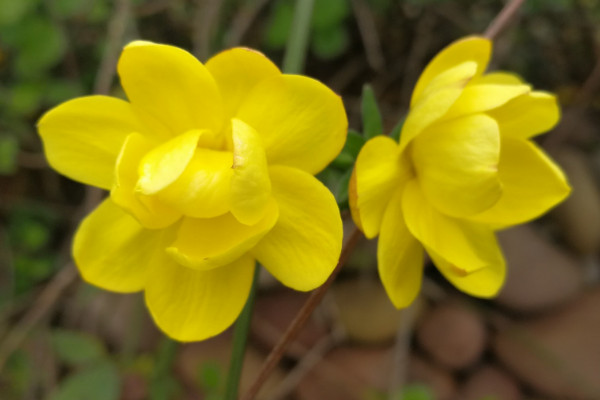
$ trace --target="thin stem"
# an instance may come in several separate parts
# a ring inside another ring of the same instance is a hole
[[[166,400],[170,397],[168,388],[164,383],[166,379],[168,379],[177,351],[178,343],[169,338],[165,337],[159,347],[156,361],[150,386],[151,391],[150,398],[152,400]]]
[[[250,388],[241,399],[244,400],[253,400],[264,383],[273,370],[277,365],[283,355],[285,350],[303,327],[314,310],[321,301],[328,289],[335,279],[341,268],[346,262],[353,249],[362,235],[356,227],[351,234],[342,251],[337,265],[332,273],[324,284],[314,291],[313,291],[284,334],[276,345],[271,351],[261,368],[257,377]]]
[[[252,314],[258,279],[259,268],[255,267],[254,277],[250,293],[243,310],[235,324],[232,351],[226,385],[225,400],[236,400],[238,396],[238,390],[242,369],[247,340]]]
[[[294,16],[283,62],[283,73],[298,74],[303,72],[306,55],[314,2],[314,0],[297,0],[294,12]]]
[[[491,40],[494,40],[498,34],[502,31],[515,16],[520,7],[521,7],[526,0],[510,0],[504,7],[496,17],[490,24],[486,30],[484,36]]]

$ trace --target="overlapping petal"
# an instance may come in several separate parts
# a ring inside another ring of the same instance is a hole
[[[233,153],[233,174],[231,182],[231,213],[243,224],[252,225],[258,222],[264,215],[271,197],[271,187],[266,156],[258,133],[251,127],[240,120],[233,118],[232,123]]]
[[[82,221],[74,237],[73,252],[73,257],[84,279],[90,283],[105,289],[118,292],[134,292],[142,290],[148,279],[148,265],[155,257],[159,257],[164,250],[164,240],[171,233],[165,230],[159,231],[148,230],[141,226],[137,221],[107,198],[91,213]]]
[[[105,189],[110,189],[113,182],[115,162],[126,136],[133,132],[139,132],[141,128],[128,102],[105,96],[87,96],[68,101],[47,112],[38,123],[38,129],[42,139],[46,156],[50,165],[63,175],[80,182]]]
[[[412,108],[407,116],[401,131],[400,142],[400,152],[404,151],[410,142],[432,124],[444,116],[461,94],[464,86],[467,82],[460,82],[445,87],[432,93],[419,102]],[[475,63],[464,63],[459,68],[465,68],[465,72],[475,73]]]
[[[458,271],[468,273],[503,262],[503,257],[492,229],[482,224],[454,218],[442,214],[429,204],[419,185],[418,180],[412,180],[406,186],[403,197],[402,207],[407,226],[411,234],[417,238],[427,250],[431,250],[442,257]]]
[[[485,81],[467,85],[460,96],[448,111],[444,118],[449,119],[457,117],[481,112],[493,109],[499,107],[520,96],[528,94],[531,90],[530,85],[521,84],[488,83]]]
[[[525,140],[503,137],[501,143],[502,149],[499,166],[499,177],[502,183],[503,191],[502,197],[494,206],[480,214],[473,216],[471,220],[489,224],[496,227],[505,227],[525,222],[537,217],[565,199],[571,191],[564,174],[557,165],[544,154],[534,143]]]
[[[307,291],[315,288],[323,283],[334,269],[341,251],[342,235],[342,225],[337,204],[331,192],[313,176],[296,168],[281,166],[272,166],[270,170],[273,194],[279,206],[279,217],[274,227],[256,246],[252,251],[257,260],[283,284],[297,290]]]
[[[137,219],[140,224],[149,229],[158,229],[167,227],[178,220],[181,216],[181,212],[166,205],[155,197],[145,195],[136,191],[136,187],[138,180],[138,175],[137,171],[141,160],[156,145],[151,140],[138,133],[132,133],[126,138],[116,163],[115,181],[111,191],[111,199],[118,205],[129,212]]]
[[[412,150],[412,159],[419,182],[428,202],[435,206],[439,211],[452,216],[461,217],[478,213],[489,208],[498,201],[502,193],[501,184],[497,174],[500,155],[500,134],[495,120],[483,114],[475,114],[434,125],[414,140]]]
[[[352,214],[357,226],[360,226],[367,238],[374,238],[379,232],[383,216],[392,195],[409,173],[406,166],[402,165],[397,143],[392,139],[386,136],[376,136],[363,146],[355,164],[353,180],[354,190],[349,190]]]
[[[498,121],[502,135],[524,139],[530,138],[536,135],[547,131],[554,127],[560,118],[560,109],[555,96],[549,93],[539,91],[535,91],[515,98],[501,107],[488,111],[488,114]]]
[[[289,75],[279,75],[265,79],[255,86],[241,104],[236,116],[256,130],[262,138],[269,165],[285,165],[302,169],[312,174],[319,172],[337,156],[343,147],[347,133],[347,119],[341,98],[320,82],[303,76]]]
[[[207,270],[231,263],[253,248],[273,227],[279,216],[278,203],[271,199],[264,214],[263,218],[253,225],[249,226],[241,223],[229,213],[222,216],[208,219],[184,218],[175,240],[167,250],[170,255],[180,264],[190,268],[201,270]]]
[[[155,322],[168,336],[183,342],[203,340],[221,333],[234,322],[240,313],[248,297],[253,278],[254,264],[252,257],[245,256],[228,265],[206,271],[196,270],[181,266],[166,256],[153,258],[148,268],[150,269],[145,291],[146,302]]]
[[[486,68],[491,55],[492,45],[490,40],[480,37],[468,37],[453,43],[437,54],[427,66],[421,75],[414,89],[411,101],[411,107],[415,105],[420,99],[421,95],[432,81],[442,73],[460,64],[470,61],[476,63],[476,70],[474,76],[481,75]]]
[[[233,48],[222,52],[209,59],[206,66],[215,80],[219,88],[223,100],[226,116],[230,117],[236,114],[239,107],[253,87],[261,81],[270,77],[282,74],[277,67],[266,57],[262,53],[246,48]]]
[[[453,265],[430,248],[426,249],[438,269],[456,288],[470,295],[478,297],[487,298],[495,296],[502,287],[506,277],[506,265],[503,258],[498,259],[484,268],[468,273],[461,270],[457,270]]]
[[[233,156],[232,152],[197,148],[193,157],[179,177],[169,186],[157,193],[157,197],[167,204],[179,210],[185,215],[196,218],[211,218],[222,215],[229,211],[231,206],[231,181],[233,174]]]
[[[177,47],[136,40],[125,47],[118,62],[118,71],[122,85],[132,106],[148,127],[154,127],[154,133],[158,136],[175,136],[194,129],[205,129],[217,132],[223,127],[224,116],[221,96],[216,83],[210,73],[193,55]]]
[[[138,167],[138,171],[139,179],[135,188],[143,194],[150,195],[154,194],[168,186],[176,180],[184,171],[194,155],[199,139],[203,132],[199,130],[190,130],[167,141],[154,148],[144,155]]]
[[[407,307],[416,297],[421,287],[423,268],[423,248],[419,242],[409,231],[405,223],[402,208],[402,197],[403,191],[400,187],[390,199],[389,204],[385,212],[377,249],[378,268],[380,277],[388,295],[397,308]]]

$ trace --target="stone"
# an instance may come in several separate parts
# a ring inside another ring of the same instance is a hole
[[[360,343],[371,344],[383,343],[392,341],[396,335],[402,316],[402,311],[396,309],[391,302],[379,280],[360,278],[339,282],[332,287],[333,296],[338,311],[337,315],[340,323],[349,339]]]
[[[596,287],[557,312],[536,319],[511,325],[499,331],[493,342],[493,350],[503,364],[529,386],[539,391],[541,395],[562,399],[585,400],[600,399],[600,314],[600,288]]]
[[[556,161],[562,166],[572,188],[572,194],[554,210],[554,214],[567,241],[573,249],[584,255],[600,252],[600,190],[599,183],[594,174],[586,154],[579,150],[572,148],[564,148],[554,154]]]
[[[583,286],[583,271],[575,259],[541,236],[533,225],[521,225],[498,233],[498,238],[507,261],[507,278],[504,286],[494,301],[519,312],[538,312],[566,302],[577,294]]]
[[[505,400],[519,400],[523,398],[519,385],[513,378],[500,368],[490,365],[484,365],[478,369],[468,377],[463,386],[458,397],[463,400],[480,400],[486,398],[491,398]]]
[[[417,328],[417,338],[419,343],[432,358],[443,366],[453,369],[463,369],[478,361],[486,347],[487,339],[487,330],[483,320],[476,312],[457,302],[442,303],[436,307],[428,314],[424,316]]]

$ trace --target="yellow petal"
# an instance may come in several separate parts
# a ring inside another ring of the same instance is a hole
[[[231,212],[242,224],[252,225],[258,222],[264,215],[270,198],[271,188],[266,156],[260,138],[254,129],[240,120],[233,118],[232,123],[233,153],[233,176],[231,182]]]
[[[535,91],[530,93],[520,96],[512,100],[501,107],[488,111],[488,114],[494,118],[498,122],[500,129],[502,135],[507,136],[524,139],[530,138],[536,135],[547,131],[554,127],[560,118],[560,109],[555,96],[549,93],[539,91]]]
[[[355,181],[355,191],[351,194],[353,198],[353,217],[367,238],[373,238],[378,234],[383,216],[391,196],[397,188],[401,186],[408,173],[407,168],[402,166],[397,143],[392,139],[386,136],[376,136],[368,141],[362,148],[357,158],[354,169]]]
[[[182,216],[180,212],[164,204],[154,196],[148,196],[135,191],[138,178],[137,170],[141,160],[156,144],[139,133],[132,133],[127,137],[117,160],[116,167],[115,182],[111,190],[111,199],[118,205],[134,216],[143,227],[150,229],[158,229],[167,227],[178,220]]]
[[[164,231],[153,231],[144,229],[136,220],[116,205],[109,199],[102,202],[97,208],[82,221],[74,237],[73,250],[73,257],[82,275],[83,279],[92,284],[108,290],[125,293],[138,291],[144,288],[148,273],[148,265],[158,252],[162,252],[164,248],[163,243]]]
[[[242,224],[229,213],[219,217],[206,219],[185,218],[178,231],[176,240],[167,250],[178,263],[191,268],[202,270],[210,269],[231,263],[253,248],[259,241],[275,224],[279,215],[277,203],[272,198],[268,204],[266,212],[262,220],[251,226]]]
[[[523,83],[523,80],[517,75],[511,72],[499,71],[495,71],[493,72],[487,73],[474,79],[471,83],[486,84],[516,85],[519,85]]]
[[[87,184],[109,190],[113,182],[115,162],[121,147],[127,135],[135,131],[140,131],[140,127],[131,108],[129,103],[118,99],[104,96],[89,96],[68,101],[47,112],[38,123],[38,129],[44,145],[44,150],[49,163],[52,167],[62,174],[74,180]]]
[[[479,82],[475,83],[471,83],[465,88],[460,96],[448,111],[444,118],[448,119],[489,110],[499,107],[520,96],[529,93],[531,89],[530,85],[521,84],[507,84]]]
[[[419,101],[415,102],[412,106],[415,106],[433,93],[449,86],[460,87],[464,87],[471,82],[477,71],[477,64],[472,61],[467,61],[457,65],[442,72],[433,78],[427,86],[420,96]]]
[[[411,304],[420,290],[423,272],[423,247],[410,233],[405,224],[402,209],[402,189],[397,189],[390,202],[385,212],[378,243],[377,251],[378,269],[384,287],[393,304],[398,308],[404,308]]]
[[[402,203],[403,212],[409,231],[422,243],[425,248],[434,252],[442,257],[458,271],[462,273],[468,273],[501,263],[503,258],[492,230],[482,224],[454,218],[442,214],[432,207],[420,189],[418,181],[416,179],[409,182],[405,189]]]
[[[297,290],[307,291],[315,288],[324,283],[335,267],[341,251],[343,233],[341,219],[337,204],[333,196],[325,186],[314,177],[298,169],[284,166],[275,166],[270,168],[273,194],[279,206],[279,219],[273,228],[257,245],[252,252],[260,263],[285,285]]]
[[[500,154],[500,137],[497,125],[493,119],[483,114],[475,114],[432,126],[414,140],[412,149],[413,163],[422,189],[428,201],[440,211],[451,216],[460,216],[473,215],[489,208],[498,201],[502,193],[501,185],[497,173]]]
[[[467,274],[462,271],[458,270],[450,263],[431,249],[427,248],[427,252],[438,269],[456,288],[470,295],[485,298],[490,298],[495,296],[503,286],[506,275],[506,267],[504,258],[500,258],[494,262],[485,267]]]
[[[190,217],[199,218],[211,218],[228,213],[231,203],[230,195],[232,174],[233,156],[231,152],[197,148],[194,156],[178,179],[166,188],[156,194],[158,198]]]
[[[154,194],[163,189],[172,183],[181,175],[188,165],[194,155],[202,131],[196,130],[192,130],[180,135],[179,135],[149,151],[142,159],[139,165],[138,170],[139,178],[137,184],[137,190],[143,194],[149,195]]]
[[[279,69],[266,57],[261,52],[246,48],[232,48],[234,49],[225,50],[208,60],[206,67],[210,72],[217,83],[223,99],[226,116],[234,116],[240,105],[254,86],[261,81],[271,76],[280,75]]]
[[[171,338],[184,342],[203,340],[223,332],[234,322],[240,313],[248,297],[253,278],[254,260],[250,257],[243,257],[228,265],[207,271],[194,270],[179,265],[168,257],[163,256],[152,259],[151,272],[146,285],[145,296],[147,305],[157,325]]]
[[[155,128],[175,136],[193,129],[208,129],[216,132],[220,130],[224,119],[221,98],[216,83],[207,69],[191,54],[177,47],[136,40],[125,47],[118,62],[118,71],[122,85],[134,109],[149,126],[160,124],[160,128]]]
[[[407,116],[401,131],[400,142],[400,151],[403,152],[407,145],[424,130],[432,124],[444,116],[456,100],[461,94],[467,82],[463,80],[450,85],[444,86],[423,97],[423,99],[413,105]],[[467,62],[456,67],[457,71],[448,71],[452,75],[456,73],[469,76],[475,73],[476,68],[476,64],[471,62]]]
[[[347,135],[347,119],[341,98],[320,82],[303,76],[287,75],[280,75],[263,80],[250,92],[241,105],[236,116],[256,130],[261,137],[270,165],[279,164],[300,168],[312,174],[319,172],[329,164],[341,151]]]
[[[491,208],[471,218],[475,221],[491,224],[497,227],[504,227],[525,222],[535,218],[549,210],[567,197],[571,190],[564,174],[556,164],[531,141],[503,137],[501,144],[501,154],[499,166],[499,177],[503,187],[503,194],[499,201]]]
[[[443,72],[455,66],[470,61],[477,63],[476,75],[481,75],[486,68],[491,54],[492,44],[490,40],[480,37],[472,36],[456,41],[445,48],[435,56],[433,60],[429,63],[420,77],[415,88],[411,101],[411,107],[418,101],[422,93],[434,78]]]

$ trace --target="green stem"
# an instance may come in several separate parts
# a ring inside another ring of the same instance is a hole
[[[306,56],[312,16],[314,0],[297,0],[294,12],[294,16],[289,37],[287,42],[285,55],[283,62],[283,73],[298,74],[302,72],[304,68],[304,64]]]
[[[244,356],[251,319],[258,280],[259,267],[255,266],[254,277],[249,296],[243,310],[235,324],[232,351],[226,385],[225,400],[236,400],[238,397],[238,390],[242,369]]]
[[[155,365],[152,378],[150,400],[166,400],[170,398],[172,389],[167,383],[169,380],[171,370],[177,351],[178,343],[169,338],[165,337],[159,347]]]

